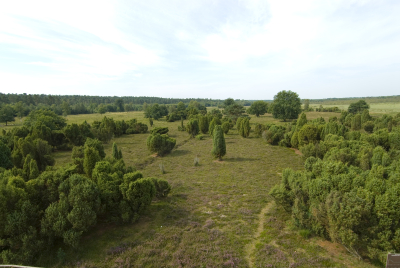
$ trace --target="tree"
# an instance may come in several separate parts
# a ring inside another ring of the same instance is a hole
[[[115,102],[116,108],[117,106],[117,111],[122,112],[124,112],[124,102],[122,98],[120,98],[116,100]]]
[[[348,108],[348,112],[353,114],[362,112],[363,110],[368,109],[369,109],[369,105],[363,100],[359,100],[358,102],[352,103],[350,104]]]
[[[199,127],[198,120],[196,119],[191,119],[187,124],[186,129],[188,133],[189,133],[192,138],[194,138],[198,133],[199,135]]]
[[[226,146],[225,141],[224,134],[220,125],[216,125],[213,132],[213,144],[212,155],[216,158],[217,158],[221,161],[223,156],[226,154]]]
[[[0,167],[5,168],[7,169],[12,167],[11,155],[11,151],[9,147],[5,144],[4,144],[2,140],[0,140]]]
[[[228,99],[223,103],[226,103],[223,112],[227,117],[235,121],[245,112],[245,108],[241,105],[235,102],[232,103],[232,99]],[[230,105],[227,105],[228,104]]]
[[[199,119],[199,126],[200,130],[203,134],[207,134],[209,129],[209,125],[208,118],[207,116],[200,116]]]
[[[274,96],[274,100],[272,106],[272,113],[274,118],[283,119],[281,120],[285,121],[288,119],[297,119],[301,111],[301,103],[297,93],[290,91],[284,91],[286,90],[279,92],[278,94]]]
[[[176,141],[175,139],[171,138],[166,134],[162,134],[157,133],[150,135],[147,139],[147,146],[150,152],[152,152],[156,153],[160,156],[164,155],[168,153],[175,147]]]
[[[309,99],[305,99],[304,102],[304,111],[308,111],[309,109]]]
[[[267,112],[268,109],[268,105],[267,102],[261,101],[257,101],[253,102],[247,111],[249,114],[256,115],[256,117],[260,117],[258,116],[263,115]]]
[[[117,160],[122,158],[122,153],[120,149],[119,151],[117,145],[114,141],[112,148],[112,157]]]
[[[71,114],[71,109],[70,105],[67,101],[63,101],[62,106],[63,115],[66,116],[70,114]]]
[[[0,122],[5,122],[7,127],[7,123],[15,121],[14,115],[14,111],[12,107],[8,105],[4,105],[0,110]]]

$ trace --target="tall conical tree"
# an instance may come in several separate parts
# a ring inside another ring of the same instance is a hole
[[[121,159],[119,157],[119,153],[118,148],[116,143],[114,141],[112,148],[112,156],[113,158],[119,160],[117,159]]]
[[[212,155],[220,160],[222,160],[222,155],[223,157],[226,153],[226,147],[224,135],[223,131],[220,125],[216,125],[213,132],[213,144]]]
[[[29,180],[31,180],[36,179],[39,175],[39,169],[37,163],[34,159],[31,159],[30,164],[30,169]]]
[[[29,180],[30,172],[30,165],[32,158],[30,154],[29,154],[27,155],[26,155],[23,166],[23,177],[25,181],[28,181]]]
[[[203,134],[207,134],[209,130],[209,124],[208,117],[206,116],[200,116],[199,120],[199,124],[200,130]]]
[[[199,132],[199,127],[198,120],[196,119],[191,119],[188,123],[186,127],[187,132],[189,133],[192,138],[196,136]]]

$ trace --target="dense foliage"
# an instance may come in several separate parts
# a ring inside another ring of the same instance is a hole
[[[293,221],[300,229],[307,229],[315,234],[342,244],[353,254],[383,261],[387,252],[398,252],[400,248],[400,213],[398,212],[400,196],[400,115],[393,116],[385,115],[379,118],[372,118],[366,109],[361,109],[359,113],[354,114],[343,112],[340,118],[333,117],[327,122],[321,118],[308,121],[305,114],[301,115],[297,122],[290,123],[285,127],[272,125],[266,126],[266,130],[263,135],[267,142],[284,146],[299,148],[305,159],[305,171],[295,171],[288,169],[283,172],[281,184],[274,187],[270,192],[278,204],[282,205],[292,216]]]
[[[301,103],[297,93],[290,91],[291,90],[287,91],[283,90],[285,91],[281,91],[274,96],[274,100],[271,106],[272,108],[272,113],[274,118],[283,119],[281,120],[285,121],[288,119],[297,119],[297,118],[301,111]]]
[[[171,191],[168,182],[154,178],[145,178],[132,167],[125,167],[121,151],[114,142],[112,157],[105,158],[103,143],[109,141],[111,137],[131,133],[140,133],[147,132],[147,125],[139,123],[134,119],[127,122],[118,121],[105,117],[100,122],[66,125],[64,118],[57,115],[52,110],[35,110],[26,119],[23,126],[3,133],[0,139],[0,263],[32,264],[41,253],[48,252],[54,246],[78,248],[81,237],[99,222],[125,223],[135,221],[151,202],[154,197],[164,197]],[[72,163],[54,170],[51,166],[55,164],[52,152],[54,148],[63,149],[72,148]]]

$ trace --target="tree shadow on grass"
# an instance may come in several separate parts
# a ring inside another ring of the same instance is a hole
[[[249,158],[237,157],[235,158],[223,158],[223,161],[230,162],[238,162],[251,161],[255,161],[259,159],[253,158]]]
[[[170,155],[172,157],[177,157],[189,154],[190,153],[192,153],[188,150],[182,150],[176,149],[178,150],[174,150]]]

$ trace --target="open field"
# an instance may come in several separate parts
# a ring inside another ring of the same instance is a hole
[[[147,212],[136,223],[121,226],[109,225],[99,225],[83,238],[79,251],[67,251],[67,262],[64,267],[258,267],[315,267],[374,267],[367,263],[359,261],[348,253],[342,246],[315,238],[303,238],[291,224],[290,217],[272,202],[268,194],[271,187],[280,182],[280,175],[284,168],[303,169],[303,159],[291,149],[268,145],[260,138],[256,138],[253,134],[247,139],[241,138],[233,128],[226,137],[227,154],[222,162],[215,161],[211,156],[212,138],[206,134],[204,140],[190,139],[188,133],[176,130],[180,122],[168,123],[164,121],[155,121],[155,126],[168,126],[170,130],[169,135],[177,139],[177,147],[166,157],[152,157],[145,146],[148,134],[126,135],[115,139],[105,146],[107,155],[111,155],[111,143],[115,141],[122,150],[124,160],[128,166],[133,165],[147,177],[165,178],[172,186],[172,191],[166,199],[154,201]],[[56,152],[56,165],[61,165],[70,161],[70,152]],[[55,256],[49,256],[38,263],[42,266],[59,266]],[[252,116],[251,123],[266,123],[275,121],[269,114],[258,118]],[[136,118],[144,121],[142,112],[130,112],[124,119]],[[307,114],[310,118],[322,116],[327,119],[336,113],[313,113]],[[80,123],[84,116],[68,116],[68,122]],[[194,166],[194,159],[197,155],[200,159],[200,166]],[[86,117],[87,122],[102,119],[98,117]],[[159,167],[160,163],[164,165],[166,173],[162,174]],[[116,119],[119,114],[105,114]]]
[[[370,114],[378,116],[384,114],[395,114],[400,113],[400,102],[389,102],[385,103],[370,103]],[[328,105],[322,104],[324,108],[325,107],[337,107],[342,110],[347,110],[349,105],[348,104]],[[310,107],[316,108],[320,108],[320,104],[316,104],[310,103]]]

